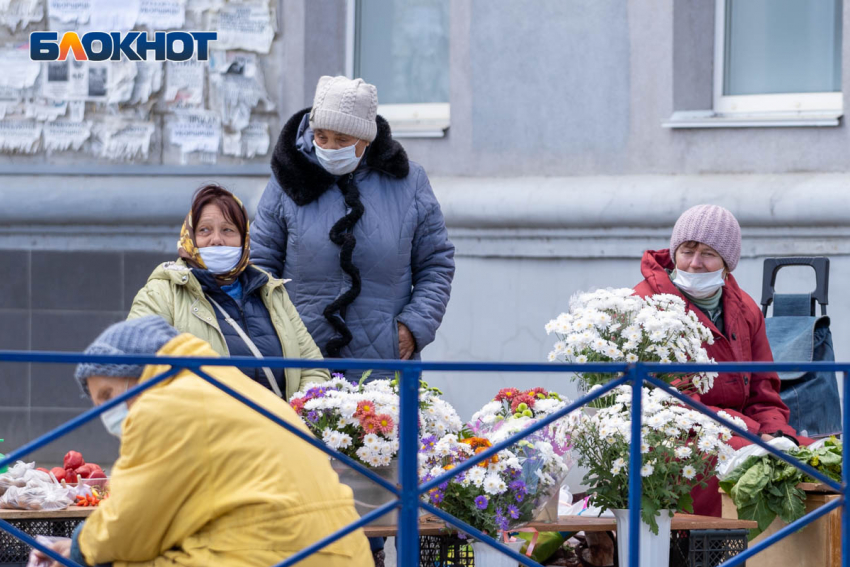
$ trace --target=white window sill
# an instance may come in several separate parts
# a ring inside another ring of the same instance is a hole
[[[844,114],[841,110],[821,111],[744,113],[718,113],[712,110],[704,111],[675,111],[668,120],[662,123],[662,127],[675,129],[688,128],[741,128],[764,127],[825,127],[838,126],[840,117]]]
[[[421,104],[401,104],[379,105],[377,113],[387,120],[390,125],[394,138],[441,138],[445,136],[445,131],[450,127],[450,103],[423,103]]]

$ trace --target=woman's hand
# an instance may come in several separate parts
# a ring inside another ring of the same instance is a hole
[[[775,439],[775,437],[769,434],[761,434],[761,439],[766,442]]]
[[[408,328],[402,323],[398,321],[399,351],[401,360],[408,360],[413,354],[416,346],[414,337]]]
[[[71,538],[63,538],[49,546],[51,550],[66,558],[70,558],[71,546]],[[51,558],[39,550],[33,549],[32,555],[42,563],[39,564],[45,564],[52,559]],[[57,561],[52,561],[50,567],[65,567]]]

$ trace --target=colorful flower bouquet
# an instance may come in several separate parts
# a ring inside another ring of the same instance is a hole
[[[308,384],[305,390],[293,394],[290,404],[312,432],[330,447],[371,467],[385,467],[390,465],[399,448],[398,434],[399,400],[397,380],[376,380],[365,384],[367,372],[358,384],[349,382],[341,375],[335,375],[329,382]],[[463,423],[452,406],[440,398],[441,392],[420,381],[420,435],[442,435],[460,432]]]
[[[713,344],[713,336],[692,311],[686,312],[684,301],[676,295],[662,294],[644,298],[635,295],[631,288],[598,290],[594,292],[578,294],[570,300],[570,313],[564,313],[546,325],[547,334],[555,333],[559,339],[548,357],[550,361],[562,361],[572,363],[607,362],[684,362],[713,363],[702,343]],[[657,374],[656,376],[683,392],[705,393],[710,389],[717,374],[712,372],[686,374]],[[589,373],[578,374],[585,391],[596,385],[607,383],[614,378],[611,374]],[[603,407],[612,402],[609,397],[594,406]]]
[[[492,536],[533,520],[558,491],[568,469],[569,434],[565,426],[560,427],[560,419],[556,424],[528,436],[507,450],[502,450],[488,460],[431,490],[426,499],[432,504]],[[530,425],[545,415],[566,405],[558,396],[538,388],[524,392],[513,389],[502,390],[496,398],[475,414],[469,428],[460,435],[423,438],[420,453],[420,477],[423,482],[433,479]],[[518,412],[521,405],[527,406]]]
[[[727,443],[733,435],[728,428],[719,425],[707,416],[685,407],[662,390],[644,388],[641,445],[642,460],[640,471],[642,479],[641,516],[654,533],[658,534],[657,518],[662,511],[693,511],[690,493],[696,486],[706,486],[706,480],[717,474],[714,466],[728,461],[734,452]],[[590,488],[591,500],[599,508],[615,510],[628,508],[628,468],[631,437],[631,386],[622,386],[614,390],[614,405],[601,409],[593,417],[578,412],[569,415],[575,423],[571,440],[579,455],[578,464],[589,469],[583,481]],[[746,429],[741,419],[720,410],[719,415]]]

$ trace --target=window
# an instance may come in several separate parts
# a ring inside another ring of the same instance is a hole
[[[349,77],[361,77],[378,88],[379,113],[387,119],[397,136],[442,137],[449,124],[449,22],[450,0],[348,0],[348,45],[347,61]]]
[[[833,113],[836,123],[843,110],[843,100],[841,90],[842,0],[717,0],[716,21],[714,96],[714,112],[721,114],[787,113],[799,115],[803,113]]]

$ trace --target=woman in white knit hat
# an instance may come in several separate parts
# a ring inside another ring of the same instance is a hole
[[[393,139],[388,123],[377,114],[378,100],[376,87],[358,79],[324,76],[318,82],[313,107],[297,112],[282,129],[272,157],[272,175],[259,204],[251,235],[251,257],[254,263],[291,282],[285,286],[306,327],[327,358],[417,359],[422,349],[434,340],[448,303],[454,271],[454,247],[449,240],[442,212],[423,168],[409,159],[401,145]],[[373,378],[392,374],[375,371]]]
[[[773,357],[765,332],[764,316],[755,301],[739,287],[732,273],[737,266],[741,252],[741,231],[737,220],[728,209],[714,205],[699,205],[686,210],[675,223],[669,249],[645,252],[641,266],[644,279],[635,289],[637,295],[673,294],[682,298],[699,319],[714,334],[714,344],[704,345],[709,355],[718,362],[773,362]],[[788,422],[789,410],[780,398],[778,375],[774,372],[721,373],[708,393],[694,396],[715,411],[723,410],[744,420],[750,432],[768,440],[778,436],[790,437],[797,444],[810,444],[812,440],[798,436]],[[720,517],[721,507],[716,476],[705,489],[697,489],[693,492],[695,513]],[[729,443],[736,450],[750,443],[736,435]]]

